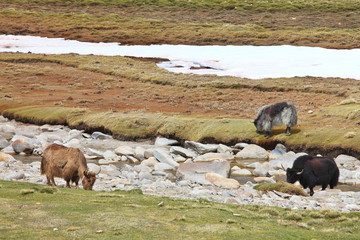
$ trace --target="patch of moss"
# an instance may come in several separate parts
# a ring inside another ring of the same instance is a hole
[[[257,191],[262,191],[266,192],[275,190],[280,192],[289,194],[296,195],[307,196],[307,195],[303,189],[299,186],[296,186],[292,184],[284,182],[279,182],[275,183],[262,183],[255,186],[254,185],[254,189],[259,190]]]

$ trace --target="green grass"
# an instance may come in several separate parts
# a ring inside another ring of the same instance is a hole
[[[206,201],[190,201],[168,198],[147,196],[135,191],[130,192],[118,191],[108,193],[58,188],[50,193],[41,190],[48,186],[16,182],[0,181],[0,202],[2,206],[0,210],[0,239],[63,239],[67,238],[76,239],[178,239],[279,239],[358,239],[360,235],[359,217],[360,213],[343,213],[331,211],[298,211],[273,207],[259,206],[227,205]],[[165,204],[161,207],[157,204],[161,202]]]

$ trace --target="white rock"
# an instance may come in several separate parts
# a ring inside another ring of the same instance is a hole
[[[154,170],[157,171],[168,171],[175,170],[174,167],[166,163],[158,162],[160,163],[155,164],[154,166]]]
[[[245,145],[244,149],[239,152],[235,155],[235,158],[240,159],[268,159],[268,155],[267,151],[263,148],[257,145],[253,144],[250,144],[246,146]]]
[[[246,169],[239,169],[237,170],[231,171],[231,176],[251,176],[252,174],[250,170]]]
[[[210,172],[205,174],[205,179],[216,186],[224,188],[235,189],[239,188],[240,187],[240,183],[237,180],[229,178],[225,178],[220,175],[215,173]]]
[[[163,146],[167,146],[174,145],[180,143],[177,140],[169,139],[161,137],[157,137],[155,141],[155,146],[159,147]]]
[[[205,154],[197,156],[193,161],[196,162],[216,161],[231,161],[235,158],[234,157],[232,154],[228,153],[205,153]]]
[[[135,154],[135,153],[132,147],[128,146],[120,146],[115,149],[115,153],[119,155],[123,155],[134,156]]]
[[[169,153],[169,152],[165,150],[160,148],[155,148],[153,152],[155,158],[160,162],[166,163],[173,167],[178,167],[179,165],[180,164],[175,161],[173,159]]]
[[[256,176],[260,176],[264,177],[266,176],[270,176],[269,172],[274,170],[271,165],[267,162],[264,162],[264,163],[257,165],[258,166],[254,169],[253,174]]]

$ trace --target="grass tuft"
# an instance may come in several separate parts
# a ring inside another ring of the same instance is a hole
[[[275,183],[262,183],[255,186],[254,185],[254,189],[259,190],[257,191],[262,191],[266,192],[275,190],[280,192],[294,195],[307,196],[306,192],[299,186],[296,186],[292,184],[284,182],[279,182]]]

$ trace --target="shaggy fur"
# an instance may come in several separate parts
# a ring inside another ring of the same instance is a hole
[[[41,174],[45,174],[47,178],[47,184],[56,186],[54,179],[54,177],[59,177],[63,178],[66,182],[66,187],[70,188],[70,181],[75,183],[77,189],[79,179],[82,179],[82,185],[85,190],[92,190],[93,185],[96,179],[96,173],[88,171],[86,160],[84,154],[77,148],[69,148],[61,145],[55,144],[50,144],[44,151],[41,163]]]
[[[286,170],[287,174],[287,182],[292,183],[299,181],[305,190],[309,186],[311,197],[314,193],[313,188],[317,185],[321,185],[324,191],[329,184],[332,190],[338,183],[339,174],[339,170],[334,160],[330,158],[324,157],[315,157],[307,155],[304,155],[297,158],[294,162],[293,167]]]
[[[286,125],[286,134],[289,135],[291,134],[290,129],[297,124],[297,112],[295,106],[290,102],[281,102],[278,103],[261,107],[258,113],[257,117],[254,121],[254,124],[258,132],[265,132],[265,136],[268,138],[270,135],[272,127],[277,126]]]

